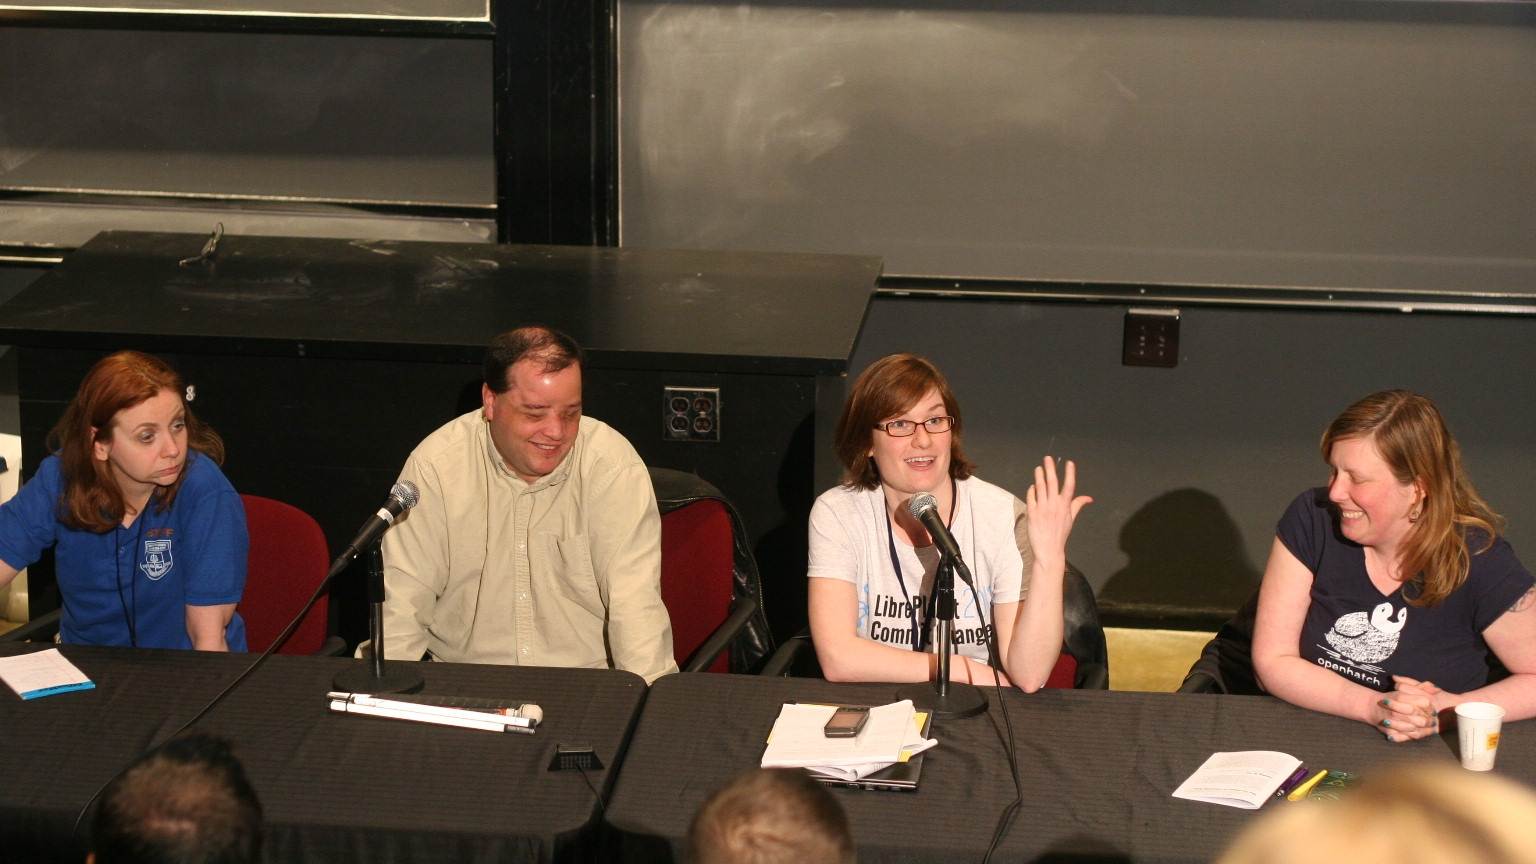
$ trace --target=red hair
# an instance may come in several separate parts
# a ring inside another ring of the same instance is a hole
[[[1399,554],[1400,571],[1419,589],[1415,595],[1403,594],[1411,606],[1435,607],[1465,582],[1470,570],[1470,556],[1486,551],[1503,528],[1503,519],[1479,496],[1462,465],[1460,449],[1432,400],[1405,389],[1375,392],[1354,403],[1332,422],[1323,435],[1319,446],[1325,462],[1330,462],[1333,445],[1344,439],[1361,438],[1372,441],[1399,484],[1419,483],[1423,493],[1420,513]],[[1480,549],[1470,551],[1467,540],[1469,530],[1475,530],[1484,542]]]
[[[101,359],[88,371],[78,390],[46,441],[49,449],[58,452],[65,488],[61,498],[59,518],[71,528],[103,533],[121,522],[129,508],[107,462],[94,458],[94,444],[111,440],[116,415],[168,390],[181,399],[184,388],[183,380],[169,365],[155,357],[135,351],[122,351]],[[189,447],[223,464],[224,444],[213,430],[199,423],[183,402]],[[152,497],[159,512],[171,506],[185,475],[184,470],[170,486],[157,489]]]

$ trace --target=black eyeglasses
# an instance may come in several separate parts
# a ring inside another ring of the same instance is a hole
[[[885,431],[889,435],[893,437],[908,437],[914,435],[918,426],[923,426],[929,434],[938,434],[950,431],[953,426],[955,417],[945,415],[932,417],[922,421],[916,421],[901,419],[876,424],[874,428]]]

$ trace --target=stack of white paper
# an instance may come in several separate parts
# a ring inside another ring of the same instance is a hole
[[[849,738],[828,738],[823,729],[836,709],[833,705],[785,704],[773,727],[761,763],[762,767],[805,768],[842,779],[855,780],[937,745],[937,740],[924,739],[918,731],[916,714],[910,699],[888,705],[872,707],[866,725],[857,736]]]

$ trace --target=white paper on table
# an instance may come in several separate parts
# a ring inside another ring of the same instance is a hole
[[[846,781],[857,781],[886,768],[895,763],[877,762],[860,765],[830,766],[807,766],[806,770],[826,776]],[[909,728],[907,740],[903,745],[900,761],[907,761],[912,757],[937,745],[937,740],[923,738],[919,730],[919,724],[915,721]]]
[[[94,684],[82,671],[63,656],[56,647],[0,659],[0,679],[25,700],[71,691],[94,688]]]
[[[1211,756],[1172,793],[1174,797],[1247,809],[1259,809],[1302,764],[1300,760],[1288,754],[1274,751],[1217,752]]]
[[[872,707],[864,728],[857,736],[846,738],[829,738],[824,735],[824,727],[836,709],[834,705],[784,704],[774,725],[761,762],[761,767],[812,767],[855,766],[894,763],[900,759],[902,750],[913,730],[914,707],[909,699],[890,704]]]

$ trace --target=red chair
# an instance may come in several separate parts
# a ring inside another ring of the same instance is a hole
[[[749,671],[772,651],[772,640],[761,605],[761,582],[739,516],[716,488],[695,475],[664,468],[649,469],[662,520],[661,592],[671,620],[675,658],[681,671]]]
[[[249,535],[248,570],[245,593],[237,608],[246,625],[248,649],[254,653],[266,650],[307,601],[326,574],[330,564],[328,544],[318,523],[307,513],[286,503],[253,495],[242,495]],[[343,655],[346,643],[338,636],[328,636],[328,596],[322,595],[278,653]]]

